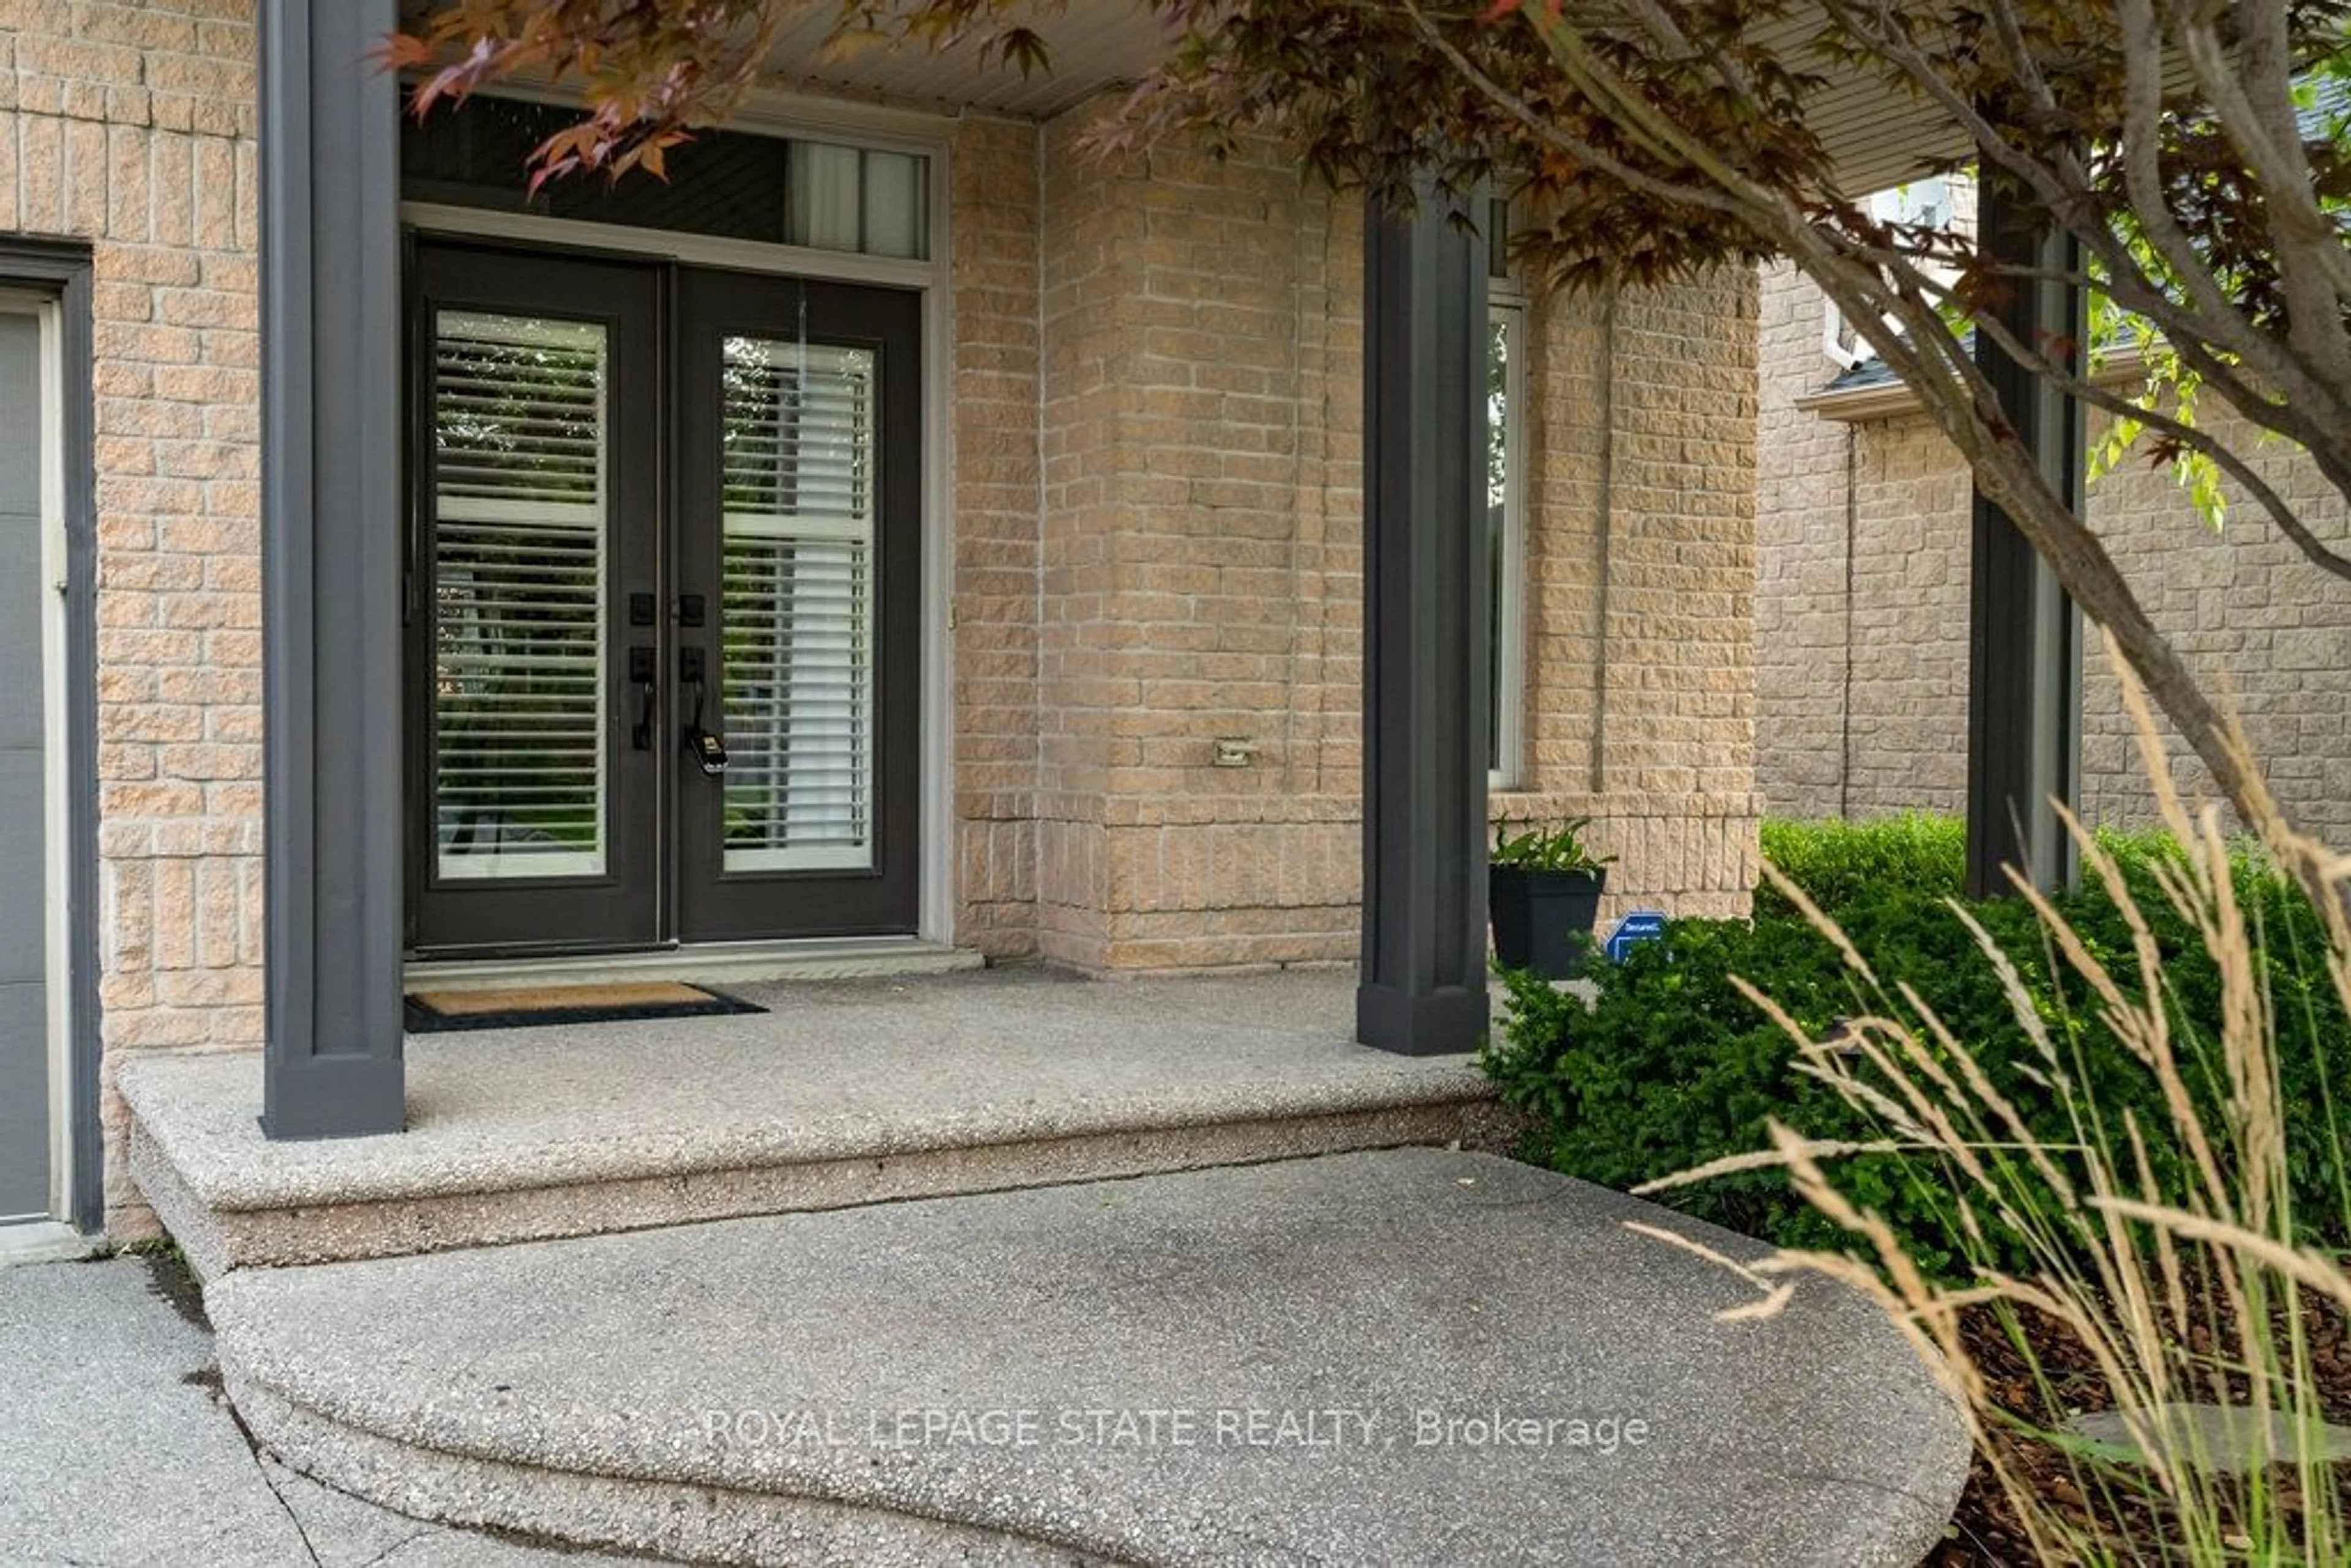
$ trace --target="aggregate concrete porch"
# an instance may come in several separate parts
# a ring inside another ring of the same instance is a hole
[[[1416,1144],[1495,1144],[1507,1135],[1489,1091],[1466,1057],[1406,1059],[1351,1044],[1353,977],[1344,970],[1094,982],[1036,968],[893,979],[733,986],[767,1014],[411,1036],[405,1134],[340,1141],[271,1144],[258,1131],[261,1061],[252,1053],[136,1060],[122,1068],[134,1179],[200,1274],[413,1252]]]
[[[234,1273],[206,1290],[225,1382],[255,1438],[282,1461],[334,1488],[416,1516],[692,1561],[794,1564],[1043,1563],[1912,1564],[1938,1540],[1968,1469],[1966,1433],[1928,1371],[1872,1304],[1840,1286],[1808,1278],[1779,1317],[1724,1323],[1714,1314],[1757,1293],[1729,1270],[1624,1228],[1643,1218],[1750,1259],[1760,1247],[1620,1196],[1489,1155],[1407,1148],[433,1255]]]

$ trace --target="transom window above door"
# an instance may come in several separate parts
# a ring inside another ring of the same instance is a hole
[[[670,231],[893,259],[926,260],[930,257],[929,158],[923,153],[707,128],[666,153],[666,179],[633,172],[614,183],[596,175],[548,182],[533,193],[528,163],[535,149],[580,117],[574,107],[485,96],[437,108],[422,120],[402,118],[402,196],[409,201]]]

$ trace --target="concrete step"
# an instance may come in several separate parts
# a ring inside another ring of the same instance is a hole
[[[1097,983],[1030,968],[900,979],[736,986],[766,1014],[418,1036],[408,1041],[409,1130],[402,1136],[274,1145],[259,1134],[260,1058],[253,1054],[152,1058],[123,1068],[132,1176],[200,1275],[535,1239],[1412,1145],[1499,1145],[1508,1125],[1468,1058],[1401,1059],[1349,1043],[1353,977],[1334,971]]]
[[[412,1516],[677,1559],[735,1563],[1499,1563],[1913,1564],[1938,1539],[1967,1471],[1969,1442],[1952,1405],[1907,1343],[1863,1297],[1815,1277],[1774,1318],[1721,1322],[1755,1288],[1724,1269],[1624,1228],[1629,1218],[1665,1224],[1740,1259],[1761,1248],[1622,1197],[1487,1155],[1403,1149],[418,1257],[232,1274],[206,1290],[226,1385],[255,1437],[298,1471]]]

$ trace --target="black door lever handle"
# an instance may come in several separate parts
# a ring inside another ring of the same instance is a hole
[[[724,776],[729,758],[723,738],[704,727],[708,691],[706,681],[707,661],[704,649],[690,646],[679,649],[680,682],[691,694],[691,714],[681,732],[685,749],[704,777]]]
[[[633,646],[630,649],[629,670],[631,681],[638,687],[641,712],[632,732],[632,747],[640,751],[652,751],[654,744],[654,706],[656,699],[657,665],[654,649],[649,646]]]

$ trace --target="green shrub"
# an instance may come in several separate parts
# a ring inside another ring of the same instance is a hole
[[[1595,966],[1592,1006],[1531,976],[1510,974],[1505,1040],[1484,1061],[1504,1100],[1531,1117],[1525,1157],[1562,1173],[1621,1190],[1765,1145],[1767,1120],[1801,1128],[1808,1138],[1866,1144],[1886,1135],[1825,1085],[1792,1071],[1787,1035],[1730,984],[1734,975],[1755,983],[1815,1039],[1829,1035],[1840,1020],[1869,1010],[1835,947],[1800,920],[1766,918],[1755,922],[1674,920],[1662,939],[1636,948],[1624,964]],[[1763,1169],[1732,1174],[1668,1194],[1662,1200],[1698,1218],[1788,1247],[1843,1247],[1840,1233],[1791,1192],[1782,1171]],[[1841,1172],[1855,1196],[1893,1220],[1929,1268],[1955,1267],[1959,1254],[1949,1239],[1958,1222],[1939,1180],[1897,1155],[1870,1155],[1845,1161]],[[1878,950],[1954,950],[1969,937],[1947,907],[1917,898],[1877,900],[1848,910]],[[1955,983],[1934,1005],[2002,1019],[2001,1045],[2022,1044],[1989,966],[1937,962]],[[2029,910],[2011,904],[1992,916],[2003,929],[2030,925]]]
[[[1889,892],[1907,892],[1928,898],[1957,897],[1964,892],[1966,832],[1963,818],[1916,812],[1866,821],[1766,820],[1761,827],[1763,856],[1832,916],[1846,907]],[[1757,917],[1794,916],[1794,908],[1768,884],[1756,892]]]
[[[1888,1134],[1826,1085],[1794,1071],[1786,1034],[1730,984],[1738,975],[1774,1000],[1813,1039],[1825,1038],[1844,1018],[1890,1010],[1924,1035],[1924,1020],[1901,1003],[1866,996],[1831,943],[1790,913],[1774,913],[1761,901],[1754,922],[1677,920],[1622,965],[1595,965],[1591,1006],[1533,977],[1510,975],[1504,1039],[1484,1060],[1505,1101],[1530,1114],[1529,1159],[1620,1190],[1766,1145],[1765,1122],[1774,1119],[1814,1139],[1866,1144]],[[2095,1085],[2103,1126],[2078,1127],[2019,1023],[1995,968],[1945,897],[1949,883],[1930,873],[1933,819],[1908,819],[1901,828],[1870,823],[1855,836],[1869,848],[1840,867],[1831,851],[1856,839],[1809,830],[1811,885],[1886,984],[1905,983],[1973,1055],[2040,1138],[2059,1145],[2095,1136],[2120,1141],[2125,1113],[2147,1125],[2163,1124],[2162,1088],[2153,1073],[2098,1021],[2094,998],[2048,946],[2028,904],[2014,898],[1965,905],[2017,966],[2061,1054],[2061,1073]],[[2248,859],[2233,873],[2260,939],[2263,977],[2276,1017],[2281,1080],[2288,1101],[2311,1109],[2286,1128],[2293,1188],[2314,1239],[2341,1243],[2321,1221],[2347,1212],[2331,1091],[2351,1050],[2351,1028],[2325,971],[2325,935],[2304,894]],[[2154,892],[2154,863],[2171,850],[2155,839],[2124,845],[2124,870],[2157,940],[2166,1003],[2186,1076],[2216,1115],[2226,1096],[2226,1076],[2216,1059],[2222,977],[2205,944]],[[1962,1257],[2022,1260],[2021,1239],[1991,1236],[1981,1249],[1964,1242],[1947,1176],[1931,1156],[1872,1154],[1842,1162],[1840,1187],[1888,1218],[1924,1266],[1954,1270]],[[1841,1246],[1847,1241],[1768,1168],[1738,1173],[1667,1194],[1664,1201],[1707,1219],[1790,1247]],[[2138,973],[2128,921],[2101,886],[2057,901],[2067,921],[2133,998]],[[2178,1174],[2180,1151],[2161,1145],[2148,1151],[2159,1181]]]
[[[1965,891],[1966,822],[1959,816],[1922,811],[1865,821],[1767,819],[1761,825],[1761,853],[1832,918],[1846,908],[1886,896],[1904,894],[1933,899],[1963,897]],[[2179,851],[2164,831],[2101,827],[2094,831],[2097,846],[2125,863],[2137,866]],[[1795,908],[1768,883],[1757,889],[1754,909],[1758,917],[1795,917]],[[2247,843],[2234,856],[2239,875],[2262,862],[2259,851]]]
[[[1524,1157],[1564,1174],[1619,1190],[1757,1147],[1766,1117],[1802,1117],[1807,1130],[1852,1126],[1834,1096],[1792,1075],[1785,1035],[1729,984],[1733,973],[1769,974],[1774,992],[1809,1029],[1849,1009],[1839,962],[1828,943],[1789,923],[1677,920],[1658,940],[1636,946],[1622,964],[1595,966],[1589,977],[1598,989],[1588,1011],[1583,999],[1528,973],[1508,972],[1505,1040],[1482,1059],[1503,1100],[1531,1118]],[[1826,1235],[1775,1170],[1726,1176],[1675,1194],[1669,1201],[1698,1218],[1794,1246]]]
[[[2343,1244],[2351,1230],[2334,1093],[2351,1001],[2351,864],[2293,832],[2252,806],[2271,861],[2169,809],[2173,829],[2195,842],[2106,835],[2084,847],[2095,891],[2032,906],[2039,931],[2003,932],[1995,965],[2038,1057],[1993,1060],[1969,1030],[1929,1036],[1898,1020],[1919,996],[1951,1003],[1948,952],[1907,948],[1886,929],[1857,936],[1881,961],[1865,987],[1886,1008],[1864,1028],[1868,1051],[1841,1055],[1794,1040],[1804,1070],[1835,1091],[1855,1120],[1886,1119],[1905,1129],[1904,1164],[1942,1177],[1974,1223],[1928,1239],[1958,1245],[1958,1260],[1919,1249],[1916,1212],[1884,1220],[1843,1163],[1782,1133],[1764,1155],[1714,1170],[1776,1168],[1851,1240],[1830,1271],[1874,1297],[1893,1320],[1933,1343],[1972,1417],[1979,1507],[1997,1500],[2004,1560],[2074,1563],[2351,1563],[2351,1516],[2325,1439],[2340,1412],[2334,1364],[2351,1291]],[[2198,1404],[2263,1414],[2240,1427],[2243,1462],[2217,1462],[2211,1427],[2189,1416]],[[2126,1443],[2084,1442],[2083,1411],[2120,1418]],[[2142,754],[2158,781],[2166,760],[2140,708]],[[1753,1309],[1767,1317],[1789,1298],[1765,1291]],[[2097,1001],[2067,1010],[2068,988]]]

